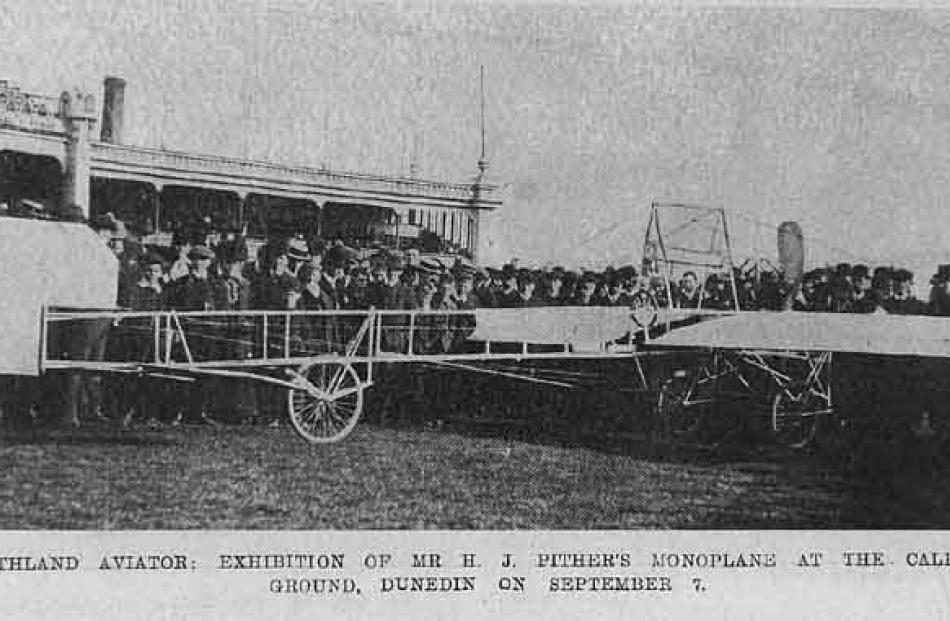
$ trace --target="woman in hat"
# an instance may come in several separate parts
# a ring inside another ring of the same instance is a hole
[[[268,277],[262,291],[264,296],[262,304],[266,309],[275,310],[287,310],[295,308],[300,289],[298,280],[294,271],[297,267],[297,263],[292,263],[290,250],[275,248],[271,261]]]
[[[301,285],[301,293],[296,306],[297,310],[314,311],[327,311],[338,310],[333,283],[326,283],[321,261],[313,260],[301,266],[298,274]],[[339,341],[339,336],[336,332],[334,318],[323,315],[313,315],[300,318],[300,332],[303,343],[303,353],[307,355],[332,351],[331,344]]]

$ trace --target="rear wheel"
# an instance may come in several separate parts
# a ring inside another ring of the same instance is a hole
[[[670,439],[685,439],[694,437],[700,429],[712,402],[707,383],[697,379],[696,372],[676,371],[673,376],[664,382],[658,393],[657,410],[664,434]]]
[[[820,419],[831,412],[825,398],[811,389],[788,388],[779,390],[772,399],[771,420],[771,431],[776,442],[790,449],[802,449],[809,445],[816,437]]]
[[[307,365],[298,370],[297,376],[301,386],[288,390],[288,412],[292,425],[299,435],[311,443],[330,443],[342,440],[355,428],[363,409],[363,384],[352,365],[332,362]]]

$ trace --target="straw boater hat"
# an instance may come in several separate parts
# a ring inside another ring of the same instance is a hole
[[[306,261],[310,259],[310,252],[306,241],[300,238],[294,238],[289,241],[287,245],[287,254],[288,258],[299,261]]]

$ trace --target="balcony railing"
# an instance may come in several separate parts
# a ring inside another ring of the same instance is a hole
[[[93,143],[93,156],[96,160],[112,164],[173,169],[195,173],[207,173],[240,177],[264,178],[286,183],[343,187],[363,191],[435,197],[452,200],[467,201],[472,199],[472,185],[450,183],[331,170],[327,169],[288,165],[229,157],[190,153],[135,146]],[[489,199],[497,188],[485,185],[482,189],[484,198]]]
[[[63,133],[64,127],[60,111],[60,101],[56,98],[23,92],[17,87],[4,80],[0,80],[0,126],[36,131]]]

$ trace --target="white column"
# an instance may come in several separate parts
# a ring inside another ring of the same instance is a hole
[[[472,213],[471,226],[471,251],[473,260],[477,265],[481,254],[481,242],[480,238],[481,218],[481,210],[475,208]]]
[[[90,218],[90,157],[89,138],[92,127],[95,123],[95,99],[90,95],[84,95],[78,91],[72,94],[64,92],[61,97],[61,110],[65,125],[67,141],[66,146],[66,161],[63,191],[63,200],[65,204],[74,204],[80,207],[86,219]]]

